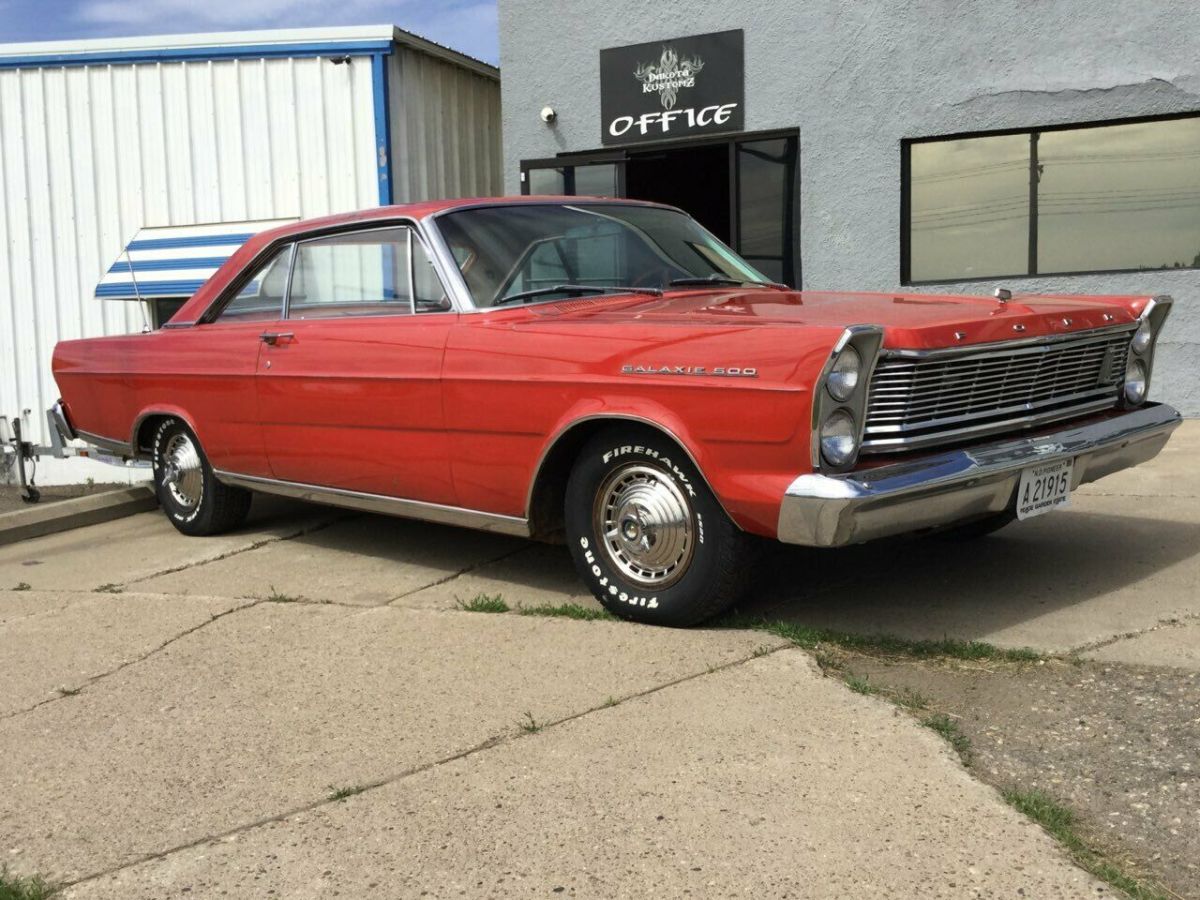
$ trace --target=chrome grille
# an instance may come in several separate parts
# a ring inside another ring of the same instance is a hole
[[[1129,344],[1134,328],[1125,329],[1064,339],[1058,338],[989,345],[976,350],[935,351],[928,355],[885,352],[875,370],[870,387],[862,453],[891,452],[967,440],[1085,414],[1114,406],[1119,398]]]

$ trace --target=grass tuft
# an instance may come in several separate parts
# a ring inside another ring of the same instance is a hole
[[[531,712],[527,711],[525,715],[525,720],[520,723],[522,730],[531,734],[540,732],[544,726],[541,723],[537,722]]]
[[[927,708],[929,704],[929,700],[925,696],[911,688],[906,687],[900,692],[892,696],[893,701],[905,708],[911,710],[923,710]]]
[[[1116,864],[1104,858],[1102,854],[1088,845],[1075,829],[1076,819],[1072,811],[1040,790],[1005,789],[1002,794],[1006,802],[1038,824],[1065,847],[1080,866],[1103,881],[1124,892],[1134,900],[1168,900],[1169,894],[1152,885],[1144,883],[1125,872]]]
[[[565,603],[557,605],[517,606],[516,611],[522,616],[533,616],[558,617],[584,621],[603,620],[616,620],[616,616],[605,610],[573,603]]]
[[[856,693],[867,695],[875,694],[879,692],[879,688],[872,684],[868,678],[850,674],[845,677],[845,682],[848,688]]]
[[[11,874],[6,865],[0,867],[0,900],[47,900],[53,893],[53,888],[38,876],[26,877],[21,877]]]
[[[350,797],[357,795],[365,791],[366,787],[359,785],[351,786],[337,788],[331,788],[331,792],[328,797],[328,800],[333,801],[340,802],[344,801]]]
[[[60,687],[56,689],[58,694],[63,697],[75,696],[82,692],[82,687],[68,688],[70,687]]]
[[[94,589],[94,592],[117,594],[123,593],[123,588],[117,584],[111,583],[106,583]]]
[[[32,589],[30,584],[26,582],[18,582],[13,589],[15,591],[28,591]]]
[[[921,724],[940,734],[943,738],[947,740],[965,763],[969,763],[971,758],[971,744],[969,738],[963,733],[955,720],[944,714],[939,713],[922,720]]]
[[[304,598],[300,596],[294,596],[278,592],[272,584],[270,588],[271,592],[264,598],[266,602],[277,603],[286,603],[301,602]]]
[[[501,595],[489,595],[480,593],[470,600],[465,602],[460,599],[456,598],[456,603],[460,609],[470,612],[493,613],[503,613],[508,612],[510,608]]]

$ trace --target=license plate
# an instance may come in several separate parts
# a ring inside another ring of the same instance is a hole
[[[1073,459],[1068,459],[1029,468],[1022,471],[1017,494],[1016,513],[1019,521],[1043,514],[1068,502],[1072,483]]]

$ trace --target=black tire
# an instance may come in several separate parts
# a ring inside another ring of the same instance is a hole
[[[650,428],[618,426],[598,434],[583,447],[567,482],[564,516],[566,537],[578,573],[605,609],[622,618],[653,624],[681,627],[699,623],[728,608],[740,598],[748,584],[757,543],[730,520],[687,455],[666,437]],[[606,540],[601,528],[612,534]]]
[[[152,445],[154,482],[159,502],[171,523],[182,533],[191,536],[215,535],[234,529],[243,523],[250,509],[252,494],[246,490],[225,485],[218,482],[197,438],[184,422],[176,418],[167,418],[160,422],[155,431]]]
[[[1010,524],[1016,519],[1015,512],[1005,511],[935,532],[932,536],[948,542],[964,542],[976,540],[985,537]]]

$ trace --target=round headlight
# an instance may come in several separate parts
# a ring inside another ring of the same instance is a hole
[[[857,448],[857,429],[853,419],[845,410],[837,410],[827,417],[820,430],[821,454],[833,466],[842,466],[851,460]]]
[[[850,398],[859,383],[862,365],[860,354],[851,346],[846,346],[838,356],[828,374],[826,382],[829,392],[836,400],[844,402]]]
[[[1125,400],[1130,404],[1139,404],[1145,399],[1147,387],[1147,371],[1144,362],[1139,359],[1133,359],[1127,368],[1124,387]]]
[[[1143,354],[1149,347],[1151,343],[1153,335],[1151,326],[1149,320],[1143,320],[1136,332],[1132,340],[1132,349],[1139,354]]]

